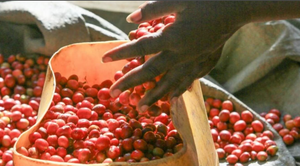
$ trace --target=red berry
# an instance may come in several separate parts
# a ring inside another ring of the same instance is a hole
[[[251,124],[251,125],[253,128],[255,132],[262,132],[264,128],[263,124],[261,124],[263,123],[258,120],[254,120]]]
[[[248,110],[246,110],[242,112],[241,115],[241,119],[245,121],[247,123],[251,123],[253,120],[253,114]]]
[[[238,157],[234,155],[230,154],[231,155],[228,155],[226,159],[229,164],[236,164],[238,160]]]

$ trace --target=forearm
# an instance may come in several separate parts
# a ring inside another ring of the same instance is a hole
[[[249,22],[260,22],[276,20],[282,20],[289,19],[300,18],[300,1],[256,1],[250,2],[243,2],[247,9],[246,13],[248,14]]]

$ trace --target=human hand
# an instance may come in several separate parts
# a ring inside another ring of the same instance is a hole
[[[159,75],[164,74],[154,89],[151,89],[140,101],[137,108],[142,112],[146,111],[148,107],[167,94],[169,94],[169,98],[174,100],[183,93],[184,93],[194,80],[208,74],[216,64],[221,54],[222,48],[227,39],[239,28],[246,23],[247,18],[239,13],[244,9],[231,2],[188,2],[160,1],[158,2],[152,2],[144,4],[141,8],[129,15],[127,20],[137,24],[175,13],[177,19],[174,23],[166,25],[164,29],[129,42],[113,49],[107,52],[103,58],[103,62],[108,62],[123,59],[152,54],[156,54],[142,65],[130,71],[112,85],[111,90],[111,97],[117,97],[122,91],[143,83],[152,79]]]

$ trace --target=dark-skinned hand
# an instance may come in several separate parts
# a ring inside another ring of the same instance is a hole
[[[125,90],[153,79],[159,75],[164,74],[154,89],[151,89],[140,101],[137,108],[140,112],[145,112],[147,108],[164,96],[168,94],[171,101],[175,101],[182,93],[184,93],[194,80],[204,76],[212,70],[220,58],[223,46],[227,39],[238,29],[245,24],[247,19],[240,15],[242,8],[236,9],[236,5],[231,2],[209,2],[193,1],[189,2],[183,1],[178,2],[170,1],[160,1],[158,2],[149,2],[142,5],[139,9],[128,16],[127,21],[138,24],[172,14],[176,14],[176,19],[174,23],[168,25],[162,30],[142,37],[137,40],[134,40],[108,51],[103,58],[104,63],[118,60],[153,54],[156,54],[148,60],[142,65],[128,72],[111,86],[111,96],[115,97]]]

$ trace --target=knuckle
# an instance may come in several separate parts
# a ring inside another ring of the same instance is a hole
[[[141,42],[137,42],[136,48],[138,55],[139,56],[143,56],[147,54],[146,51],[147,43],[142,40],[139,41]]]
[[[162,37],[161,33],[154,33],[142,37],[136,41],[135,46],[136,51],[139,56],[143,56],[145,55],[160,52],[164,45],[164,39]]]
[[[166,45],[171,50],[175,52],[180,52],[181,49],[184,48],[183,46],[187,47],[186,46],[186,39],[184,39],[184,35],[182,35],[182,32],[178,31],[177,25],[172,25],[167,28],[166,29],[162,34],[162,39]]]
[[[194,80],[196,79],[197,75],[193,74],[187,74],[189,75],[185,75],[182,79],[178,86],[176,88],[173,93],[174,94],[172,95],[177,97],[184,93],[184,92],[190,88]]]
[[[148,19],[154,17],[152,16],[156,17],[160,15],[160,14],[165,12],[164,8],[165,4],[164,2],[156,1],[151,1],[147,3],[148,4],[144,6],[141,10],[142,14],[144,19]]]
[[[170,83],[172,83],[170,86],[173,88],[171,89],[177,88],[179,86],[183,79],[183,77],[181,77],[177,75],[177,76],[174,77],[174,76],[169,79],[168,79]]]
[[[152,65],[149,65],[145,67],[145,70],[149,77],[152,78],[153,78],[159,75],[160,73],[161,75],[161,71],[156,67]]]
[[[117,83],[116,87],[119,89],[124,90],[126,90],[137,85],[141,82],[140,79],[142,78],[138,77],[135,77],[130,74],[130,73],[130,72],[126,74],[128,75],[123,76],[123,78],[118,80]]]
[[[159,100],[164,96],[166,92],[163,91],[149,90],[145,96],[140,100],[141,105],[145,105],[145,104],[150,106],[151,105],[158,101]]]

